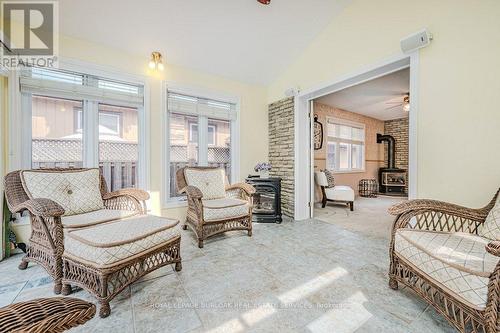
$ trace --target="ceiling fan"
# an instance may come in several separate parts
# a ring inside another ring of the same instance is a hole
[[[404,111],[409,112],[410,108],[410,97],[409,92],[403,95],[403,101],[399,102],[400,101],[386,102],[387,105],[395,104],[384,109],[387,110],[392,109],[398,107],[402,107]]]

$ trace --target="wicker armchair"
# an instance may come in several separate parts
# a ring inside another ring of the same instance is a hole
[[[0,309],[0,332],[19,332],[42,333],[48,332],[55,333],[64,332],[69,329],[83,324],[94,317],[97,307],[93,304],[79,299],[55,297],[56,298],[45,298],[12,304]]]
[[[65,211],[59,204],[52,200],[43,198],[30,199],[21,179],[21,170],[8,173],[4,179],[5,196],[9,209],[12,213],[22,213],[28,210],[32,230],[26,254],[19,265],[19,269],[23,270],[27,268],[29,262],[35,262],[44,267],[54,280],[54,294],[60,294],[62,286],[62,255],[64,251],[64,231],[78,225],[65,225],[63,216]],[[125,189],[109,192],[104,178],[100,173],[100,190],[105,209],[112,211],[129,211],[135,213],[142,214],[146,212],[146,206],[145,201],[150,197],[147,192],[136,189]],[[43,169],[43,172],[58,173],[83,171],[91,169],[78,168],[66,169]],[[79,226],[87,226],[90,224],[82,224]],[[100,221],[105,223],[110,219]],[[79,216],[75,214],[72,219]]]
[[[461,332],[482,332],[489,333],[500,332],[500,241],[484,237],[484,232],[488,215],[493,208],[496,212],[500,201],[498,191],[492,201],[482,209],[472,209],[448,203],[432,200],[412,200],[395,205],[389,209],[390,213],[397,216],[393,225],[390,246],[390,260],[389,287],[396,290],[399,282],[410,288],[430,304]]]
[[[245,183],[239,183],[231,185],[227,185],[227,180],[223,169],[211,167],[184,167],[176,171],[177,187],[178,192],[187,194],[188,206],[188,210],[185,224],[182,226],[185,231],[188,226],[197,234],[199,248],[203,248],[204,240],[214,235],[234,230],[248,230],[248,236],[252,236],[252,216],[253,194],[256,192],[254,187]],[[211,192],[208,177],[213,177],[215,172],[217,178],[209,180],[213,182],[211,186],[218,188],[222,188],[222,194],[219,189],[218,195],[208,197],[207,193]],[[206,174],[207,180],[207,186],[202,189],[193,185],[200,181],[205,182],[204,175]],[[198,182],[190,181],[186,173],[191,173],[198,177]]]

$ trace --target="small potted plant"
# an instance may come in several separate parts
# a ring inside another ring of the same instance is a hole
[[[266,162],[261,162],[263,163],[257,163],[257,164],[254,168],[255,171],[259,173],[261,179],[262,178],[269,178],[269,172],[272,168],[270,164]]]

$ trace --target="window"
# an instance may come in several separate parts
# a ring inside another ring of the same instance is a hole
[[[198,116],[184,115],[182,114],[170,113],[169,118],[169,128],[170,138],[169,143],[170,149],[170,193],[172,198],[177,197],[181,197],[176,188],[176,173],[178,169],[187,166],[198,166],[198,132],[197,128],[198,120]],[[185,139],[189,136],[189,140]]]
[[[119,135],[121,126],[121,113],[116,113],[100,111],[99,114],[99,134],[109,134],[111,133],[115,135]],[[82,132],[83,128],[83,112],[81,108],[82,107],[78,107],[73,109],[77,112],[76,118],[75,131]]]
[[[215,145],[216,139],[216,126],[214,125],[210,125],[209,123],[208,128],[208,134],[207,141],[208,145],[212,145],[211,146]]]
[[[72,119],[75,114],[74,109],[82,109],[82,101],[42,96],[40,95],[32,95],[31,100],[31,110],[32,114],[31,121],[31,167],[35,169],[40,168],[75,167],[83,167],[83,148],[82,131],[75,130],[72,124]]]
[[[331,170],[333,170],[337,169],[336,164],[336,148],[337,144],[334,142],[327,142],[327,168]]]
[[[232,124],[236,119],[236,109],[234,104],[175,93],[168,91],[168,122],[167,127],[169,135],[168,174],[168,200],[183,200],[183,196],[177,193],[175,173],[181,168],[187,166],[215,166],[224,168],[229,180],[232,174],[231,133]]]
[[[327,168],[339,172],[355,172],[364,170],[365,129],[363,124],[355,123],[333,118],[327,118]]]
[[[140,165],[139,122],[144,110],[143,85],[117,81],[93,75],[59,70],[32,68],[23,71],[20,81],[23,111],[31,115],[31,127],[29,132],[22,135],[26,138],[31,138],[31,155],[26,157],[33,168],[62,167],[99,167],[102,171],[110,191],[128,187],[137,187],[142,178],[140,186],[144,186],[145,175],[139,176]]]
[[[189,130],[189,142],[198,142],[198,123],[192,123],[192,122],[188,125],[190,125]]]
[[[136,186],[138,175],[138,109],[134,108],[100,103],[98,107],[99,116],[98,118],[99,140],[99,165],[108,184],[111,189],[127,188]]]
[[[121,113],[111,113],[103,111],[99,111],[99,134],[109,134],[117,136],[120,135],[120,131]]]
[[[190,123],[189,136],[189,141],[192,142],[198,142],[198,124],[196,123]],[[216,126],[214,125],[208,125],[208,132],[207,143],[212,146],[215,145],[216,135]]]

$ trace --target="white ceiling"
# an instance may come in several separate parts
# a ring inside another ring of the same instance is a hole
[[[397,105],[396,102],[402,102],[405,94],[409,93],[409,69],[404,69],[376,79],[345,89],[322,97],[316,100],[319,102],[337,108],[357,113],[374,118],[382,120],[389,120],[407,117],[408,113],[401,106],[390,108],[392,106]]]
[[[333,18],[350,0],[273,0],[267,7],[254,0],[106,0],[60,0],[60,33],[95,42],[143,56],[146,63],[152,51],[159,50],[166,58],[167,62],[250,83],[267,84],[274,80],[328,24]]]

